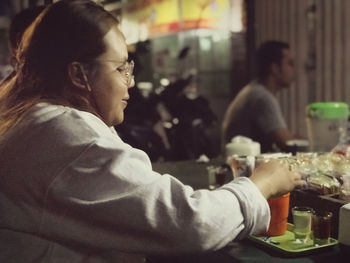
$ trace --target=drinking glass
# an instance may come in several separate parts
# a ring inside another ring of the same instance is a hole
[[[312,208],[308,207],[302,207],[298,206],[292,208],[292,212],[294,225],[294,230],[295,238],[297,239],[304,240],[309,239],[311,233],[312,225],[312,215],[314,214],[314,210]]]
[[[313,213],[312,220],[312,225],[314,240],[315,243],[320,245],[323,244],[327,244],[329,241],[330,236],[331,228],[332,213],[327,211],[316,211],[314,215]]]

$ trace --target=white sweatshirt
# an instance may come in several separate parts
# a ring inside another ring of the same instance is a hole
[[[266,230],[270,219],[270,212],[267,202],[253,183],[247,178],[238,178],[215,191],[201,190],[195,191],[168,174],[161,175],[153,171],[149,158],[143,151],[133,148],[121,140],[116,133],[97,117],[92,114],[67,107],[42,103],[36,104],[20,123],[7,135],[0,148],[0,262],[14,263],[29,262],[62,263],[88,262],[92,263],[103,262],[143,262],[145,255],[165,255],[200,252],[214,250],[224,247],[230,240]]]

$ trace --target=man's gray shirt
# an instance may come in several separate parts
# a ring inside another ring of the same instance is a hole
[[[280,106],[275,96],[262,85],[255,81],[254,80],[241,90],[229,106],[224,119],[223,132],[225,142],[229,142],[235,136],[240,135],[248,137],[260,143],[262,152],[267,152],[272,150],[273,141],[269,138],[268,134],[277,129],[286,128],[286,124],[282,114]]]

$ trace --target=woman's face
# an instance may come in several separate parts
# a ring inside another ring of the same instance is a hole
[[[127,105],[127,101],[129,98],[128,89],[134,86],[134,82],[133,78],[127,78],[128,58],[128,53],[124,37],[120,31],[116,28],[112,28],[105,36],[103,39],[106,47],[106,51],[95,59],[95,70],[89,77],[89,81],[91,85],[91,90],[97,109],[97,111],[108,126],[119,124],[124,120],[124,110]]]

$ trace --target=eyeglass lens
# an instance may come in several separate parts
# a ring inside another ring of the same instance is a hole
[[[132,59],[131,61],[127,63],[126,67],[126,71],[125,74],[127,78],[127,81],[129,84],[134,76],[133,73],[134,66],[134,62]]]

